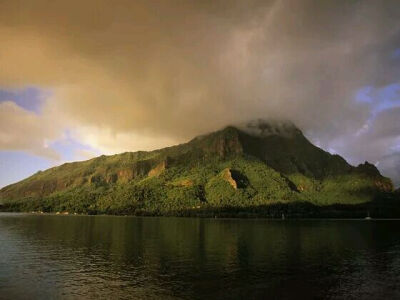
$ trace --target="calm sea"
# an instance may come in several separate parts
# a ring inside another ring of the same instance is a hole
[[[13,214],[1,213],[0,218],[0,299],[47,299],[52,298],[83,299],[307,299],[400,299],[400,220],[274,220],[214,219],[93,216],[68,216]]]

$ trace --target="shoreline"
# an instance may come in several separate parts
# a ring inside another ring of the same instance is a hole
[[[361,218],[353,217],[317,217],[287,217],[283,219],[276,217],[254,217],[232,216],[226,216],[228,217],[220,216],[215,217],[203,216],[189,216],[167,215],[134,215],[112,214],[93,214],[71,213],[43,212],[29,212],[7,211],[0,211],[0,215],[19,215],[42,216],[77,217],[119,217],[124,218],[128,217],[133,218],[175,218],[198,219],[225,220],[255,220],[278,221],[284,222],[287,221],[322,221],[326,220],[333,221],[337,220],[338,221],[400,221],[400,217],[386,217],[373,218],[369,219],[360,217]]]

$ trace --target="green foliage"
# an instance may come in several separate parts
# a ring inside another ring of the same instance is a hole
[[[283,211],[290,214],[312,212],[318,207],[328,207],[334,204],[352,204],[369,203],[392,188],[390,180],[382,177],[373,165],[365,164],[355,168],[347,164],[341,157],[327,153],[309,143],[299,131],[294,131],[290,137],[277,135],[262,137],[251,136],[231,126],[224,130],[197,138],[186,144],[149,152],[126,153],[110,156],[103,156],[84,162],[66,164],[36,174],[16,184],[3,188],[0,192],[0,200],[9,211],[35,211],[98,214],[206,215],[220,213],[253,215],[257,214],[279,216]]]

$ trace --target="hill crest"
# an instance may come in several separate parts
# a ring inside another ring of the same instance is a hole
[[[28,178],[0,190],[0,199],[4,202],[23,202],[30,208],[29,200],[39,204],[55,197],[68,202],[79,193],[99,193],[92,204],[96,208],[100,197],[117,197],[117,190],[134,190],[129,199],[134,199],[145,208],[151,202],[162,203],[162,207],[169,206],[168,201],[172,201],[177,207],[186,206],[194,200],[196,208],[199,203],[216,206],[233,205],[248,205],[252,203],[266,204],[278,201],[294,201],[298,200],[329,204],[336,201],[352,203],[370,201],[377,193],[393,191],[393,187],[390,180],[382,176],[374,165],[367,163],[354,168],[338,155],[333,155],[313,145],[292,122],[267,122],[259,120],[248,124],[247,130],[240,127],[228,126],[221,130],[197,137],[186,143],[170,147],[147,152],[129,152],[108,156],[103,155],[86,161],[70,163],[39,172]],[[338,199],[342,193],[349,199]],[[110,205],[116,200],[109,200]],[[234,188],[237,179],[239,184]],[[344,189],[339,194],[338,189]]]

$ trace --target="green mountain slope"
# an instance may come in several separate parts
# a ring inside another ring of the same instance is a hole
[[[284,205],[286,212],[289,207],[309,204],[315,207],[327,207],[334,204],[355,205],[372,202],[387,195],[392,194],[393,188],[391,181],[381,175],[375,167],[367,162],[355,168],[338,155],[332,155],[311,144],[293,124],[285,122],[257,122],[241,130],[231,126],[219,131],[196,138],[185,144],[148,152],[125,153],[111,156],[102,156],[83,162],[68,163],[36,174],[24,180],[6,187],[0,190],[0,200],[6,209],[20,211],[44,211],[49,212],[64,211],[82,213],[144,214],[190,214],[203,212],[212,213],[220,211],[251,212],[255,213],[266,210],[276,216]]]

